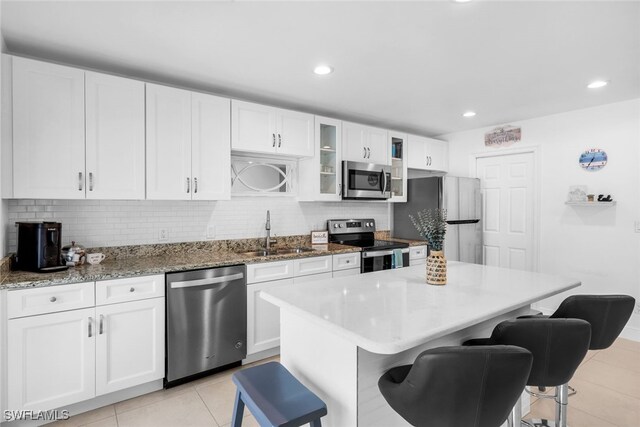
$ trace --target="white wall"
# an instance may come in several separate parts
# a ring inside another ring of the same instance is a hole
[[[640,99],[517,122],[510,124],[522,127],[522,141],[512,147],[538,146],[541,193],[539,241],[539,271],[578,278],[583,285],[572,293],[619,293],[630,294],[640,301],[640,233],[634,233],[634,222],[640,219]],[[506,149],[484,148],[484,135],[492,127],[444,135],[439,138],[449,141],[450,175],[471,176],[474,153],[491,151],[497,153]],[[571,185],[586,185],[592,194],[611,194],[617,202],[616,207],[572,207],[564,204]],[[590,148],[605,149],[609,157],[608,166],[597,172],[586,172],[578,166],[579,153]],[[553,310],[569,293],[542,301],[541,308]],[[634,315],[628,329],[640,340],[640,316]]]
[[[351,218],[375,218],[379,230],[389,229],[388,202],[329,202],[299,203],[295,199],[284,197],[238,197],[228,201],[207,202],[203,201],[103,201],[81,200],[10,200],[8,206],[8,219],[11,225],[18,221],[53,220],[63,222],[63,238],[65,243],[74,240],[88,247],[161,243],[158,239],[160,228],[166,228],[169,233],[168,242],[180,242],[206,240],[208,228],[215,227],[215,239],[230,239],[265,237],[266,210],[271,210],[271,232],[276,236],[307,234],[310,230],[326,229],[326,219]],[[7,234],[9,251],[16,251],[16,228],[9,225]]]

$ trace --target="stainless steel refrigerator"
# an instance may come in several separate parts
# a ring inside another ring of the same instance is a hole
[[[408,180],[407,203],[394,203],[392,236],[400,238],[424,240],[423,236],[419,235],[409,218],[409,214],[414,215],[420,210],[427,209],[445,208],[447,212],[447,221],[448,225],[444,243],[445,257],[449,260],[454,260],[472,263],[482,264],[482,233],[480,180],[475,178],[463,178],[446,176],[442,177],[417,178]]]

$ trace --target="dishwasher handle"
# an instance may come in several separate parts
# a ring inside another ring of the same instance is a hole
[[[231,275],[209,278],[202,279],[181,281],[171,282],[170,287],[172,289],[193,287],[204,286],[222,283],[242,279],[244,278],[244,273],[237,273]]]

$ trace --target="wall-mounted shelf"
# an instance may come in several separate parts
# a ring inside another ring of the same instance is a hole
[[[590,202],[568,202],[568,201],[564,204],[575,206],[591,206],[589,207],[598,206],[612,206],[616,205],[616,201],[606,202],[600,202],[596,201]]]

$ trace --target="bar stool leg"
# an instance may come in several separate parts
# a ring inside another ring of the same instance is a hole
[[[519,398],[513,408],[507,420],[508,426],[511,427],[521,427],[522,409],[521,397]]]
[[[556,388],[556,427],[567,427],[567,416],[568,394],[568,384],[562,384]]]
[[[321,422],[320,418],[316,419],[311,422],[311,427],[321,427]]]
[[[241,427],[243,418],[243,414],[245,405],[242,399],[240,390],[237,390],[236,395],[233,412],[232,419],[231,427]]]

